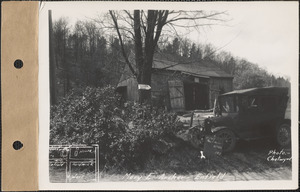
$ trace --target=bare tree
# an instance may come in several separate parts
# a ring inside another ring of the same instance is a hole
[[[179,28],[184,28],[185,30],[194,29],[199,30],[204,26],[210,26],[225,21],[222,17],[226,12],[216,12],[194,11],[180,11],[158,10],[134,10],[133,12],[127,11],[109,11],[109,14],[112,20],[113,24],[111,27],[115,30],[120,41],[121,50],[126,63],[139,84],[151,84],[151,74],[154,54],[157,47],[157,44],[162,34],[172,31],[176,33]],[[135,50],[135,64],[130,61],[124,47],[124,42],[128,39],[134,40]],[[147,101],[151,95],[149,91],[140,91],[139,100],[143,102]]]
[[[219,67],[229,74],[234,75],[235,73],[236,67],[236,63],[235,59],[231,54],[231,53],[224,51],[222,51],[216,55],[215,60],[217,64],[218,62]]]
[[[182,38],[181,40],[180,51],[181,49],[180,53],[181,51],[181,56],[187,58],[191,55],[188,54],[190,54],[191,44],[190,40],[187,38]]]

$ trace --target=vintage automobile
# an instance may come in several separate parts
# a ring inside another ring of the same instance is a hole
[[[223,141],[223,152],[232,151],[234,148],[238,139],[247,140],[270,137],[274,138],[280,146],[286,146],[290,144],[291,140],[291,120],[284,117],[285,116],[288,100],[288,88],[282,87],[267,87],[263,88],[256,88],[232,91],[221,95],[218,97],[218,101],[216,106],[216,115],[212,117],[205,119],[203,124],[204,132],[211,134],[214,134]]]

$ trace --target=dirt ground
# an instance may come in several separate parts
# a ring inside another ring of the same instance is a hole
[[[290,180],[292,176],[291,161],[291,154],[290,149],[280,149],[276,147],[273,141],[264,139],[265,140],[245,141],[238,142],[235,150],[229,153],[209,158],[202,158],[199,150],[186,146],[179,147],[173,149],[166,154],[159,156],[153,156],[147,163],[143,171],[135,172],[126,172],[122,173],[114,172],[109,173],[100,171],[99,182],[104,181],[134,181],[138,182],[143,181],[223,181],[237,181],[260,180]],[[56,170],[50,169],[50,180],[53,182],[65,182],[65,169]],[[94,175],[89,175],[85,173],[85,176],[78,180],[78,182],[95,182],[95,180],[89,179]]]
[[[168,157],[162,157],[153,161],[148,167],[148,173],[153,173],[153,179],[155,180],[164,174],[179,176],[172,179],[187,180],[201,180],[224,181],[228,180],[233,181],[258,180],[287,180],[291,179],[291,153],[289,149],[277,149],[273,141],[264,139],[266,140],[259,140],[246,142],[245,140],[238,143],[236,149],[232,152],[218,156],[211,157],[210,159],[201,157],[200,151],[187,148],[176,149],[179,150],[168,154]]]

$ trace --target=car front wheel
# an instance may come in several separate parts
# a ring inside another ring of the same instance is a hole
[[[277,129],[276,138],[278,144],[282,147],[288,146],[290,144],[291,140],[291,135],[290,124],[288,123],[283,123],[279,125]]]
[[[216,136],[223,141],[223,152],[229,152],[233,150],[235,146],[236,142],[236,138],[235,134],[230,130],[228,129],[224,129],[222,130],[221,130],[217,132],[216,131]]]

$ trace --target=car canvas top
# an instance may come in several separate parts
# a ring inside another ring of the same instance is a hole
[[[223,96],[237,94],[253,95],[257,94],[274,95],[278,95],[285,94],[285,96],[288,92],[288,88],[286,87],[265,87],[261,88],[253,88],[240,90],[236,90],[231,92],[225,93],[220,96]]]

